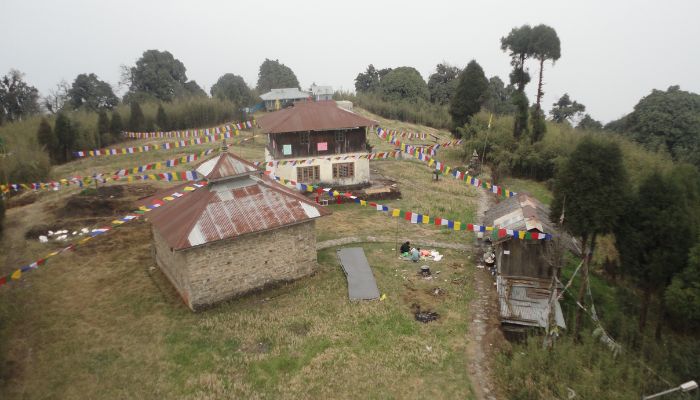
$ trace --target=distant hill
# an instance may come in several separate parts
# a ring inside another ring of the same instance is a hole
[[[690,162],[700,167],[700,94],[680,90],[680,86],[671,86],[666,91],[654,90],[647,96],[642,98],[634,108],[633,112],[620,119],[607,124],[606,129],[618,132],[654,150],[668,151],[675,160]]]

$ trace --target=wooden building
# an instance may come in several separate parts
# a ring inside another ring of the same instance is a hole
[[[347,186],[367,184],[370,180],[369,159],[360,157],[368,155],[367,138],[367,129],[375,123],[351,111],[338,107],[334,101],[298,102],[292,107],[265,115],[257,121],[269,138],[264,158],[268,164],[266,168],[271,174],[303,183],[323,183],[336,186]]]
[[[552,240],[537,240],[517,239],[510,235],[494,240],[497,274],[497,285],[500,319],[505,332],[522,332],[530,327],[547,328],[549,323],[550,304],[554,304],[554,320],[559,327],[566,328],[561,308],[558,301],[551,302],[552,296],[557,296],[561,285],[554,285],[555,294],[552,294],[552,274],[559,276],[560,272],[557,263],[557,252],[564,251],[558,247],[561,240],[569,244],[565,248],[574,243],[569,236],[558,234],[555,225],[549,221],[549,208],[529,195],[521,193],[498,203],[485,212],[484,225],[501,229],[552,234]]]
[[[140,204],[149,204],[168,195],[176,199],[150,211],[146,216],[152,227],[155,262],[176,289],[188,307],[194,311],[206,308],[214,304],[276,283],[294,280],[312,274],[316,265],[315,219],[330,212],[262,174],[254,165],[227,152],[223,152],[198,165],[197,172],[207,180],[207,186],[189,192],[185,188],[194,184],[187,183],[174,187],[148,199],[142,200]]]

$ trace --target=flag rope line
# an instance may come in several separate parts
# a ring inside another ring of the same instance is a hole
[[[157,138],[173,138],[207,136],[215,134],[219,134],[223,131],[230,131],[234,128],[237,130],[251,129],[255,124],[255,119],[242,122],[230,122],[209,128],[200,128],[180,130],[175,130],[163,132],[162,131],[142,132],[138,132],[126,131],[121,134],[126,138],[134,139]]]
[[[24,273],[34,270],[43,265],[51,258],[67,251],[74,250],[96,237],[111,231],[127,223],[137,220],[144,214],[169,202],[173,201],[207,185],[205,181],[193,183],[192,186],[186,186],[182,189],[182,193],[178,192],[173,193],[160,199],[153,200],[151,204],[147,206],[142,206],[123,217],[113,220],[111,225],[93,229],[88,232],[86,236],[74,241],[67,246],[46,255],[46,256],[31,263],[18,268],[9,274],[0,277],[0,286],[20,279]]]

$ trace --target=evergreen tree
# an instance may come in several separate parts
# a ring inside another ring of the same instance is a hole
[[[453,129],[463,126],[470,121],[471,117],[479,111],[486,100],[488,95],[488,81],[481,66],[473,59],[460,74],[458,84],[454,95],[450,103],[450,112],[453,122]]]
[[[145,126],[145,118],[141,108],[137,101],[132,101],[130,104],[130,115],[128,125],[128,129],[133,132],[140,132],[144,130]]]
[[[560,41],[555,30],[547,25],[540,24],[532,28],[530,35],[531,44],[530,49],[532,56],[538,60],[540,65],[537,95],[535,106],[538,111],[541,111],[540,102],[544,93],[542,89],[543,83],[543,76],[544,62],[551,59],[553,63],[559,59],[561,55]]]
[[[379,87],[380,77],[378,72],[372,64],[370,64],[364,73],[359,73],[355,79],[355,88],[358,93],[364,93],[377,91]]]
[[[546,131],[545,117],[541,109],[540,109],[535,105],[531,111],[531,117],[532,129],[531,142],[534,143],[540,141],[543,137]]]
[[[124,130],[124,128],[121,116],[118,111],[113,111],[112,116],[110,123],[109,131],[116,142],[120,139],[122,131]]]
[[[550,112],[553,121],[559,123],[569,122],[577,116],[584,112],[586,108],[585,105],[581,104],[576,101],[572,101],[566,92],[553,106]]]
[[[48,121],[43,117],[38,128],[37,135],[37,139],[40,144],[44,147],[49,155],[50,158],[54,163],[57,159],[58,141]]]
[[[157,111],[156,119],[156,123],[157,125],[159,130],[164,131],[170,130],[169,129],[169,124],[168,117],[162,105],[163,104],[159,104]]]
[[[54,130],[58,143],[57,157],[59,162],[65,162],[70,160],[71,156],[70,152],[78,139],[77,134],[69,118],[63,112],[57,114],[55,125],[55,130]]]
[[[525,69],[525,63],[528,58],[533,55],[532,42],[532,28],[528,25],[524,25],[520,27],[512,29],[508,36],[501,38],[501,50],[509,52],[513,69],[510,75],[510,83],[516,86],[517,90],[512,99],[514,105],[517,111],[514,121],[513,134],[515,138],[520,138],[523,133],[527,131],[529,111],[529,101],[524,91],[526,84],[530,82],[530,75]]]
[[[428,102],[430,94],[429,95],[428,86],[418,71],[412,67],[399,67],[393,69],[381,78],[379,86],[381,93],[383,99],[387,101],[396,101],[405,100],[411,102],[417,102],[423,100]]]
[[[242,77],[231,73],[226,74],[222,75],[212,87],[210,91],[212,97],[223,99],[228,99],[239,107],[245,107],[251,105],[256,101],[251,90]]]
[[[654,296],[659,299],[659,322],[663,323],[665,316],[664,292],[675,274],[683,270],[687,264],[687,256],[694,241],[691,212],[684,198],[682,189],[673,179],[654,172],[642,182],[637,194],[626,208],[619,225],[615,231],[622,269],[634,280],[643,291],[639,320],[640,333],[645,328],[650,301]],[[657,339],[661,334],[661,325],[657,325]]]
[[[594,119],[588,114],[585,114],[576,127],[576,129],[586,130],[593,131],[598,131],[603,130],[603,125],[601,122]]]
[[[564,228],[574,236],[581,238],[584,258],[578,302],[584,305],[589,265],[593,253],[597,235],[611,232],[615,226],[627,203],[626,195],[628,186],[627,175],[623,165],[621,149],[617,143],[586,137],[577,146],[560,170],[556,177],[550,218],[554,221],[558,221],[564,212]],[[577,309],[574,332],[578,339],[582,325],[582,310]]]
[[[299,88],[299,83],[297,78],[293,71],[290,68],[276,60],[265,59],[259,69],[257,87],[258,93],[264,93],[269,91],[274,88]]]
[[[100,110],[98,114],[97,131],[100,135],[107,133],[110,131],[110,121],[108,116],[107,115],[106,111],[102,110]]]
[[[433,103],[443,105],[449,103],[456,91],[459,75],[461,71],[458,67],[452,66],[446,63],[439,63],[436,68],[436,72],[430,75],[428,81],[428,87],[430,94],[430,101]]]

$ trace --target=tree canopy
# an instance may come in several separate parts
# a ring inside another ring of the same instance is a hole
[[[74,109],[84,108],[91,111],[97,111],[101,109],[111,109],[116,106],[119,102],[111,87],[107,82],[99,80],[93,72],[89,74],[81,74],[77,76],[67,94],[71,107]]]
[[[430,96],[426,82],[415,68],[406,66],[393,69],[380,79],[380,89],[383,100],[393,101],[404,100],[414,102],[421,100],[428,101]]]
[[[492,113],[501,115],[510,114],[514,114],[516,110],[512,100],[513,93],[515,92],[515,87],[511,84],[506,86],[502,80],[497,76],[494,76],[489,79],[488,88],[488,94],[487,99],[483,106]]]
[[[593,131],[599,131],[603,129],[603,125],[601,122],[594,119],[589,114],[585,114],[584,116],[577,125],[576,129],[588,130]]]
[[[553,63],[561,57],[560,41],[556,32],[553,28],[546,25],[541,24],[532,28],[530,35],[530,49],[529,51],[533,58],[537,59],[540,63],[537,95],[536,102],[536,108],[540,110],[540,102],[544,93],[542,89],[543,83],[543,78],[544,62],[551,59]]]
[[[450,113],[452,117],[454,128],[461,127],[468,123],[472,116],[478,112],[488,96],[488,81],[480,65],[473,59],[460,74],[458,84],[454,95],[450,104]]]
[[[457,88],[458,78],[461,71],[458,67],[450,65],[446,63],[439,63],[436,68],[436,72],[430,75],[428,81],[428,89],[430,93],[430,100],[432,103],[441,105],[448,104],[452,98]]]
[[[359,73],[355,79],[355,88],[357,92],[372,92],[376,91],[379,87],[379,83],[380,79],[378,72],[371,63],[367,68],[365,72]]]
[[[681,90],[679,86],[671,86],[666,91],[654,90],[635,105],[633,112],[616,121],[611,122],[605,126],[608,129],[616,131],[653,150],[663,149],[668,151],[674,159],[689,162],[700,167],[700,95],[694,93]]]
[[[20,120],[30,115],[35,114],[40,112],[39,97],[39,93],[37,89],[24,81],[24,74],[17,70],[11,69],[8,74],[0,78],[0,125],[5,121],[15,121]]]
[[[585,111],[586,106],[570,99],[568,93],[565,93],[553,106],[550,112],[553,122],[562,123],[566,121],[571,122],[576,116]]]
[[[259,93],[265,93],[274,88],[299,88],[299,82],[295,74],[290,68],[276,60],[265,59],[265,60],[260,66],[258,76],[257,89]]]
[[[145,130],[145,117],[143,113],[139,103],[133,100],[130,104],[130,114],[127,128],[131,131],[139,132]]]
[[[168,51],[148,50],[137,61],[135,66],[124,70],[123,78],[130,86],[129,92],[125,96],[125,100],[154,98],[163,101],[170,101],[178,97],[186,97],[194,95],[207,95],[194,81],[188,82],[185,65]]]
[[[250,89],[242,77],[231,73],[226,73],[220,77],[210,90],[212,97],[223,99],[228,99],[238,106],[243,107],[251,105],[255,100],[253,95]]]

